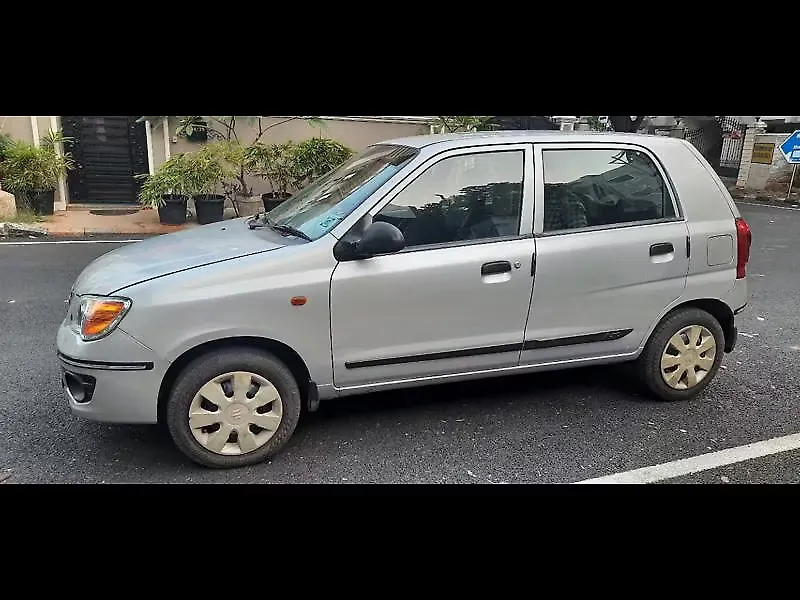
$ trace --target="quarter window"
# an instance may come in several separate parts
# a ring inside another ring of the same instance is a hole
[[[398,227],[403,233],[408,247],[518,236],[521,221],[524,151],[495,151],[449,157],[433,165],[410,184],[376,215],[374,220],[388,222]]]
[[[653,161],[643,152],[630,149],[556,149],[543,151],[544,185],[544,231],[548,232],[675,218],[675,210],[667,187]]]

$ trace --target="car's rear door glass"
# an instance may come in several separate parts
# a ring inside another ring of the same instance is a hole
[[[666,184],[654,162],[643,152],[633,149],[577,149],[543,149],[544,193],[544,232],[549,232],[675,218],[676,212]]]

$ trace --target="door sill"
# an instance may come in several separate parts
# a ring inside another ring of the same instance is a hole
[[[635,359],[639,352],[635,352],[600,356],[587,358],[572,359],[489,369],[403,379],[341,387],[333,386],[338,394],[350,394],[361,393],[388,388],[451,382],[455,382],[461,379],[485,378],[507,375],[566,368],[574,368],[596,364],[616,362],[622,362]]]

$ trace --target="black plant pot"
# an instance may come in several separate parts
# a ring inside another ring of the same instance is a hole
[[[262,194],[262,199],[264,206],[265,210],[268,212],[275,208],[291,197],[291,194],[264,193],[266,194]]]
[[[163,195],[164,204],[158,208],[160,223],[168,225],[178,225],[186,223],[188,197],[179,195]]]
[[[35,190],[28,192],[28,200],[30,207],[36,215],[54,215],[55,190]]]
[[[195,205],[197,222],[202,225],[218,222],[223,220],[225,196],[212,194],[210,195],[197,195],[193,197]]]

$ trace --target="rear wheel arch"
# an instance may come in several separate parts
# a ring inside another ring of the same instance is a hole
[[[725,342],[725,334],[719,318],[707,309],[718,310],[712,303],[701,307],[688,301],[668,312],[655,328],[636,362],[636,370],[641,381],[653,396],[664,401],[689,400],[699,395],[714,380],[723,359],[722,347]]]
[[[308,402],[310,375],[307,365],[300,355],[288,345],[273,339],[252,336],[235,337],[223,338],[202,343],[186,351],[173,361],[162,379],[158,396],[158,421],[161,425],[166,422],[166,405],[177,378],[184,369],[193,361],[202,356],[218,350],[232,348],[251,348],[269,352],[285,364],[293,374],[299,386],[304,406]]]
[[[729,341],[734,338],[735,330],[735,320],[733,310],[726,304],[720,300],[711,298],[689,300],[681,303],[673,307],[669,310],[659,319],[654,324],[648,336],[644,341],[646,344],[658,326],[676,312],[682,310],[689,308],[696,308],[704,311],[712,315],[719,323],[723,331],[725,338],[725,346],[727,346]]]

